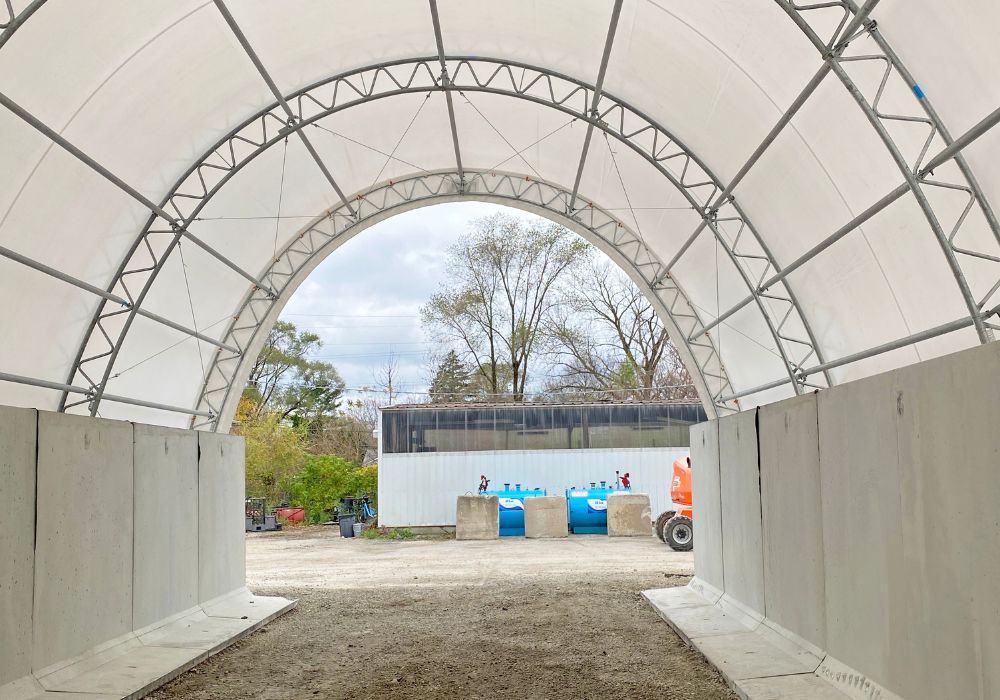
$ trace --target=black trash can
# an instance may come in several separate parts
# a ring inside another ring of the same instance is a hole
[[[340,533],[342,537],[354,537],[353,524],[354,526],[355,519],[354,515],[341,515],[339,521]]]

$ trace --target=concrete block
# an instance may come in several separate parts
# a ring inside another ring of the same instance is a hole
[[[133,510],[133,429],[130,423],[45,412],[38,413],[37,532],[34,585],[32,666],[35,671],[80,655],[97,646],[132,632]]]
[[[816,647],[826,648],[826,620],[817,405],[817,397],[813,393],[758,408],[760,457],[765,606],[768,618]]]
[[[722,512],[722,551],[724,570],[725,594],[762,615],[766,614],[764,594],[762,526],[756,423],[756,409],[720,418],[719,423],[719,436]],[[696,527],[700,515],[694,510]]]
[[[906,612],[903,617],[890,619],[889,638],[892,650],[885,685],[904,698],[1000,697],[1000,529],[1000,430],[1000,344],[995,343],[895,371],[890,406],[895,421],[898,461],[901,567],[893,594]]]
[[[31,674],[32,599],[33,589],[34,555],[36,443],[37,411],[29,409],[0,407],[0,687]]]
[[[134,429],[134,491],[135,553],[133,585],[133,629],[138,631],[198,605],[198,433],[191,431],[135,424]]]
[[[612,537],[647,537],[653,535],[650,501],[648,494],[640,493],[619,493],[610,493],[607,500],[607,513],[608,535]]]
[[[892,375],[880,375],[825,390],[818,395],[818,408],[827,641],[827,653],[884,686],[890,679],[890,657],[899,653],[894,644],[893,626],[902,624],[909,613],[905,605],[898,454],[895,423],[896,407]],[[929,631],[937,640],[942,639],[933,631]]]
[[[459,495],[456,501],[456,540],[486,540],[499,538],[499,500],[496,495],[483,496]]]
[[[694,539],[694,555],[696,580],[712,589],[719,594],[725,589],[723,554],[720,469],[719,462],[719,421],[711,421],[692,426],[690,430],[692,467],[692,492],[695,534]]]
[[[565,496],[543,496],[524,499],[525,534],[526,538],[559,538],[568,536],[567,505]]]
[[[198,478],[199,548],[199,599],[203,602],[214,599],[245,587],[245,445],[242,437],[204,432],[198,432],[200,454]]]

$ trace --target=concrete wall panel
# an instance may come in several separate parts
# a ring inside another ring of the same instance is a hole
[[[762,614],[766,614],[764,588],[760,486],[755,409],[724,417],[719,420],[720,471],[721,477],[723,554],[725,593],[741,603]],[[699,515],[695,512],[695,522]]]
[[[97,645],[132,631],[133,463],[133,426],[129,423],[45,412],[38,415],[37,538],[35,557],[33,667],[36,671],[52,664],[78,655]]]
[[[28,642],[31,638],[34,553],[36,435],[37,412],[30,409],[0,407],[0,687],[31,673],[31,648]]]
[[[723,556],[721,489],[719,457],[719,424],[716,420],[691,426],[692,491],[694,522],[694,555],[696,576],[722,592],[725,588]]]
[[[764,555],[764,589],[767,617],[820,649],[825,647],[825,595],[817,406],[817,396],[812,393],[763,407],[758,410],[761,482],[763,551]]]
[[[828,654],[871,677],[876,682],[891,688],[890,657],[900,652],[892,644],[892,627],[908,614],[900,593],[905,590],[900,505],[899,468],[896,441],[896,400],[891,373],[835,387],[818,394],[818,411]]]
[[[134,429],[134,520],[135,524],[133,626],[138,630],[198,605],[198,576],[198,434],[191,431],[135,424]]]
[[[245,586],[245,536],[244,532],[245,470],[245,445],[242,437],[202,432],[198,436],[200,449],[199,472],[199,598],[204,602],[236,590]]]
[[[897,424],[902,539],[901,586],[895,593],[907,610],[903,618],[890,620],[889,639],[893,651],[889,667],[890,686],[904,698],[1000,697],[1000,507],[1000,344],[994,344],[895,371],[895,416]]]

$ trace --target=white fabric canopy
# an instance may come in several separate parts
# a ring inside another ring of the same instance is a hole
[[[436,172],[456,186],[418,204],[482,195],[494,172],[552,184],[563,199],[531,207],[596,239],[569,206],[590,122],[593,128],[575,207],[599,207],[630,233],[634,248],[609,239],[644,290],[657,296],[678,345],[748,297],[752,299],[683,350],[708,406],[722,410],[762,403],[990,341],[1000,299],[1000,237],[990,204],[1000,205],[1000,128],[986,132],[931,174],[920,172],[929,159],[1000,107],[1000,5],[993,0],[866,2],[848,37],[843,34],[859,9],[853,0],[810,11],[772,0],[623,1],[616,21],[612,0],[509,0],[503,3],[438,0],[442,45],[451,79],[457,140],[468,187],[461,191],[430,3],[413,0],[285,0],[230,0],[225,6],[308,135],[309,142],[353,207],[384,184]],[[281,192],[281,214],[317,215],[346,206],[294,130],[278,133],[285,114],[216,3],[199,0],[105,0],[101,2],[19,1],[0,38],[0,92],[173,217],[219,255],[214,256],[186,238],[164,256],[176,234],[146,207],[9,109],[0,109],[0,246],[85,283],[134,300],[159,319],[132,315],[131,309],[0,254],[0,373],[0,402],[175,425],[228,426],[234,392],[207,399],[204,392],[242,382],[242,363],[317,259],[289,252],[287,274],[279,280],[272,266],[303,232],[303,218],[273,219]],[[908,180],[900,197],[762,293],[760,285]],[[768,135],[825,62],[829,70],[783,129]],[[254,145],[228,136],[266,123],[271,145],[244,162]],[[278,297],[255,316],[250,275],[274,287]],[[236,171],[212,196],[204,198],[199,173],[211,189],[229,169]],[[720,191],[740,174],[732,205],[719,201]],[[350,236],[396,209],[340,229]],[[763,141],[769,145],[744,174],[741,170]],[[68,394],[24,379],[82,389]],[[603,76],[596,120],[588,109]],[[389,76],[411,80],[408,91],[392,86]],[[185,328],[230,346],[194,339]],[[867,357],[822,370],[859,352]],[[665,284],[682,297],[668,304]]]

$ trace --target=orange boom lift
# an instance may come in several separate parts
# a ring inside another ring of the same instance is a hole
[[[676,551],[690,551],[693,546],[693,526],[691,466],[690,456],[676,459],[673,465],[673,476],[671,486],[671,500],[682,507],[676,511],[666,511],[657,518],[656,525],[656,532],[659,538]]]

